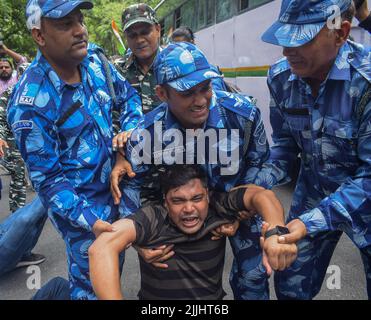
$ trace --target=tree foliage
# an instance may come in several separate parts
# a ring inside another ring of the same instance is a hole
[[[27,56],[30,58],[35,55],[36,51],[33,41],[28,30],[27,29],[25,19],[25,7],[28,0],[0,0],[0,13],[1,11],[0,20],[0,37],[3,41],[5,45],[16,52]]]
[[[111,27],[111,22],[113,18],[121,30],[121,15],[124,8],[130,5],[139,2],[134,0],[94,0],[94,9],[85,11],[85,22],[89,32],[90,40],[104,48],[108,55],[117,54],[116,43]],[[30,58],[34,58],[36,51],[36,47],[26,27],[25,14],[25,9],[27,0],[0,0],[0,35],[5,45],[13,50]],[[167,0],[160,8],[158,14],[160,18],[166,15],[170,10],[184,1],[180,0]],[[149,0],[144,2],[154,7],[161,1],[159,0]]]

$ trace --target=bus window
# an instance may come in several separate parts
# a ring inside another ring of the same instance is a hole
[[[238,11],[240,12],[249,9],[257,7],[268,2],[272,1],[274,0],[238,0]]]
[[[232,17],[234,14],[234,4],[235,2],[231,0],[216,0],[216,21],[217,23],[225,20]]]
[[[202,28],[206,26],[207,22],[206,20],[207,4],[208,1],[206,0],[199,0],[198,5],[198,10],[197,25],[197,30]]]
[[[249,7],[256,7],[262,4],[264,4],[273,0],[250,0],[249,3]]]
[[[173,26],[173,14],[169,14],[169,15],[165,17],[164,22],[163,35],[167,35],[169,32],[169,31]]]
[[[180,11],[181,9],[181,25],[190,27],[191,29],[195,29],[194,22],[195,18],[194,20],[195,14],[194,15],[195,9],[195,5],[197,4],[195,0],[190,0],[182,6],[181,5]]]
[[[210,25],[215,23],[215,0],[204,0],[207,1],[207,25]],[[199,0],[201,1],[203,0]]]
[[[242,11],[248,8],[249,6],[249,2],[251,1],[247,0],[239,0],[239,11]]]
[[[181,15],[180,8],[179,8],[175,10],[175,28],[173,29],[179,28],[181,25]]]

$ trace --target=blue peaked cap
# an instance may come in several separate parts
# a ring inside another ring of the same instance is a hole
[[[349,8],[351,4],[351,0],[283,0],[278,20],[263,34],[261,38],[265,42],[284,47],[296,47],[301,46],[312,40],[326,24],[329,19],[330,24],[336,15],[338,16]]]
[[[158,84],[160,85],[167,84],[178,91],[186,91],[206,80],[221,77],[220,75],[211,69],[210,65],[202,51],[192,44],[185,42],[179,42],[175,43],[171,43],[158,54],[154,63],[154,73]]]
[[[40,21],[41,17],[44,17],[54,19],[58,19],[62,18],[66,16],[76,8],[78,7],[82,9],[89,9],[93,8],[93,3],[90,1],[82,1],[60,0],[29,0],[26,7],[26,21],[28,29],[31,30],[34,28],[40,28]]]

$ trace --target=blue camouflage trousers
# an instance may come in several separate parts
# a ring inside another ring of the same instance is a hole
[[[94,292],[90,281],[89,268],[88,250],[91,245],[96,239],[94,233],[86,230],[76,225],[71,224],[55,214],[49,212],[50,218],[54,225],[61,235],[66,245],[66,251],[71,300],[96,300],[97,298]],[[120,256],[120,273],[124,260],[124,251]],[[108,223],[112,223],[117,219],[108,219]]]
[[[242,221],[238,230],[235,236],[230,238],[230,242],[234,256],[232,268],[229,281],[234,295],[234,299],[239,300],[269,300],[269,289],[268,276],[265,268],[262,264],[262,250],[260,246],[261,226],[261,220],[258,218],[253,218],[251,219]]]
[[[340,231],[326,232],[319,233],[313,236],[308,236],[298,243],[298,256],[295,262],[287,269],[283,271],[275,273],[274,281],[277,298],[283,300],[294,299],[309,300],[314,298],[319,292],[325,277],[327,269],[336,246],[342,234],[341,230]],[[371,298],[371,245],[360,250],[366,275],[367,285],[367,291],[369,299]]]

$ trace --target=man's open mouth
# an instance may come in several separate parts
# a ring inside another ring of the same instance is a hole
[[[199,220],[200,219],[196,216],[188,216],[190,217],[186,217],[182,218],[182,222],[184,226],[189,228],[192,227],[196,226],[198,224]]]

